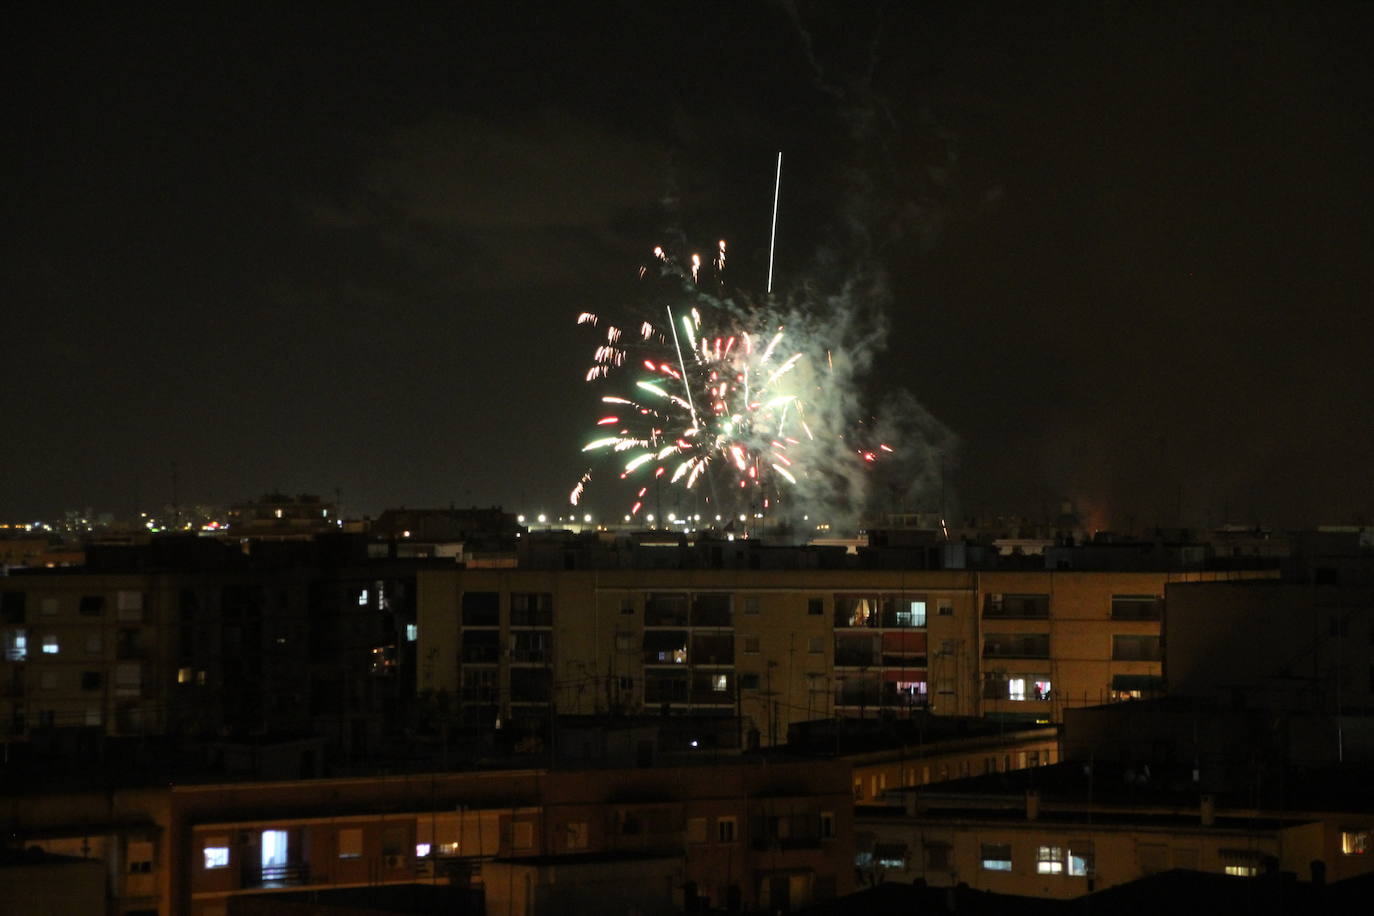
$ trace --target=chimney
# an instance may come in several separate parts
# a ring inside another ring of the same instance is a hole
[[[1214,825],[1215,819],[1215,797],[1210,794],[1203,794],[1200,800],[1200,816],[1202,826],[1209,827]]]
[[[1026,810],[1026,818],[1033,821],[1038,819],[1040,807],[1040,798],[1038,790],[1027,790],[1025,802]]]

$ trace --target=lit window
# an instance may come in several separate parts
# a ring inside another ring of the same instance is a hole
[[[423,858],[429,856],[431,852],[431,844],[427,843],[417,843],[415,849],[415,854],[417,858]]]
[[[1012,871],[1011,848],[1010,844],[996,844],[982,843],[981,848],[981,865],[984,870],[1001,871]]]
[[[1341,834],[1342,855],[1365,855],[1369,853],[1371,846],[1371,830],[1365,829],[1363,830],[1343,830]]]
[[[1092,873],[1092,840],[1082,839],[1069,840],[1069,873],[1076,878],[1085,878]]]
[[[1024,678],[1013,678],[1008,680],[1008,699],[1016,701],[1022,701],[1026,699]]]
[[[369,602],[369,592],[366,588],[359,590],[357,602],[358,606],[367,606]]]
[[[217,838],[212,840],[208,840],[206,845],[203,849],[204,863],[204,869],[228,868],[229,864],[230,853],[226,838]]]
[[[926,627],[926,601],[908,601],[908,609],[897,612],[897,626],[902,627]]]
[[[186,684],[192,682],[194,675],[193,669],[189,667],[183,667],[178,669],[177,674],[177,684]]]
[[[407,641],[416,641],[418,637],[418,624],[406,624],[406,637]]]
[[[1220,849],[1219,853],[1223,864],[1223,871],[1225,875],[1240,877],[1254,877],[1260,875],[1263,862],[1263,854],[1253,849]]]
[[[905,844],[876,843],[873,855],[879,867],[897,870],[906,870],[907,848]]]
[[[1037,874],[1062,874],[1064,870],[1064,847],[1040,845],[1037,851]]]
[[[712,690],[715,692],[726,692],[728,688],[728,676],[724,674],[712,675]]]
[[[60,650],[58,636],[50,634],[43,637],[42,646],[42,654],[58,654]]]

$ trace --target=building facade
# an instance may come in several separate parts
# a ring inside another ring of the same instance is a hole
[[[418,689],[454,696],[465,721],[475,724],[539,720],[558,713],[737,714],[747,721],[745,745],[781,743],[791,723],[826,717],[901,717],[925,709],[940,715],[991,716],[1026,722],[1058,722],[1064,708],[1145,696],[1161,691],[1161,622],[1166,584],[1272,573],[901,570],[872,569],[430,569],[418,576]]]
[[[503,866],[564,864],[560,880],[652,880],[710,905],[789,909],[848,893],[854,888],[852,805],[844,762],[754,763],[713,766],[560,771],[524,770],[421,774],[405,777],[207,785],[15,798],[10,804],[8,830],[28,847],[105,862],[111,914],[225,916],[235,899],[251,895],[423,883],[483,888]],[[510,888],[500,888],[490,896],[508,900]],[[657,862],[651,875],[644,874],[644,862]],[[600,864],[591,874],[584,866],[593,859]]]

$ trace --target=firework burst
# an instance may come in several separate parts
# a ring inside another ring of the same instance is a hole
[[[814,430],[808,416],[808,403],[826,381],[804,347],[793,346],[786,323],[762,308],[745,308],[702,291],[703,260],[695,254],[681,269],[660,246],[653,251],[660,272],[688,292],[659,313],[642,315],[627,329],[584,311],[576,321],[598,332],[586,381],[607,386],[593,436],[581,450],[610,464],[620,479],[631,482],[635,494],[628,514],[640,515],[650,486],[694,490],[701,502],[715,504],[716,512],[770,507],[812,473],[817,455],[839,447],[861,466],[890,447],[856,453],[829,429]],[[591,480],[590,468],[571,490],[570,503],[579,505]],[[722,240],[711,263],[718,284],[724,269],[726,246]]]

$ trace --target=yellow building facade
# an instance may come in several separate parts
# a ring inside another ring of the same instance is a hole
[[[431,569],[418,573],[417,690],[449,692],[470,724],[550,715],[550,702],[558,714],[644,713],[740,715],[747,739],[764,745],[784,742],[791,723],[829,717],[902,717],[924,709],[939,715],[991,716],[1026,722],[1057,723],[1064,708],[1141,697],[1161,690],[1161,618],[1166,583],[1263,575],[1268,573],[770,569]]]

